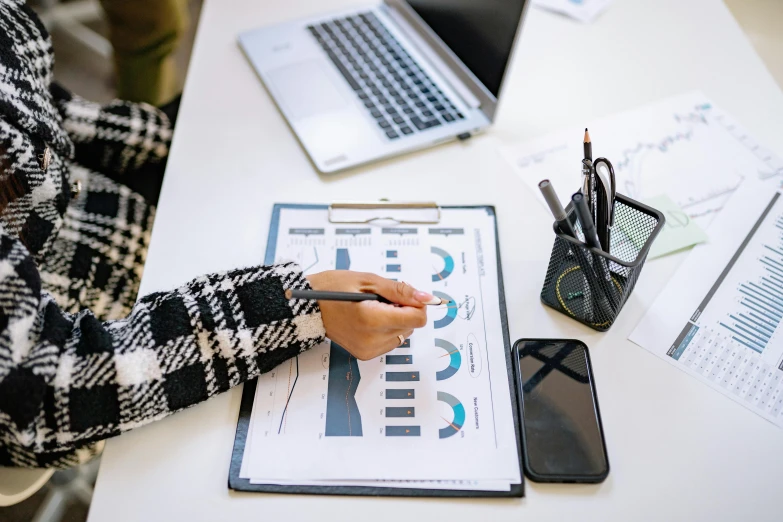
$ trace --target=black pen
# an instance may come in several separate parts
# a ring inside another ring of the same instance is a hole
[[[587,245],[592,248],[601,250],[601,244],[598,238],[595,226],[586,203],[585,199],[581,193],[577,192],[572,197],[572,202],[574,206],[577,218],[580,223]],[[615,301],[611,275],[605,259],[593,253],[594,265],[597,265],[597,269],[601,283],[604,288],[603,296],[606,301],[599,299],[598,302],[599,306],[608,310],[611,316],[612,304]]]
[[[394,304],[385,298],[375,293],[353,292],[319,291],[289,289],[285,291],[285,297],[290,300],[292,299],[315,300],[338,301],[358,302],[365,301],[377,301],[389,304]],[[433,296],[432,300],[423,304],[433,306],[448,304],[452,301]]]
[[[587,245],[592,248],[601,250],[601,244],[597,235],[596,228],[585,198],[582,193],[578,192],[572,195],[572,202],[576,212],[577,218],[580,223]]]
[[[548,180],[542,180],[538,186],[556,221],[561,233],[568,235],[574,238],[577,237],[572,225],[550,181]]]

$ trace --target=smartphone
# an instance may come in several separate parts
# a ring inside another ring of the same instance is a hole
[[[521,413],[525,472],[530,479],[537,482],[580,483],[601,483],[609,474],[609,463],[595,388],[595,382],[587,346],[579,340],[533,339],[521,339],[514,344],[514,355],[518,363],[518,381],[517,386]]]

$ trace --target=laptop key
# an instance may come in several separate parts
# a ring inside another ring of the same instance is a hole
[[[405,121],[402,117],[398,116],[394,116],[393,119],[393,121],[394,123],[399,125],[405,123]]]
[[[427,120],[423,120],[416,116],[412,116],[411,120],[416,127],[420,130],[423,130],[440,125],[440,123],[437,119]]]
[[[371,114],[374,118],[379,119],[383,117],[383,114],[379,111],[376,109],[371,111]]]
[[[415,114],[415,111],[409,107],[405,107],[404,109],[403,107],[403,112],[408,115]]]
[[[414,132],[410,127],[406,126],[402,126],[401,128],[400,126],[400,130],[403,134],[408,135],[412,134]]]
[[[390,130],[386,132],[386,136],[390,139],[395,139],[399,137],[399,136],[395,131],[391,130]]]
[[[369,100],[367,100],[364,102],[364,106],[369,109],[371,109],[375,108],[375,106],[373,102]]]
[[[428,117],[432,117],[433,115],[433,113],[432,112],[428,110],[423,110],[425,111],[422,111],[423,116]]]
[[[447,113],[443,115],[443,119],[447,122],[451,122],[455,121],[455,117],[450,114]]]
[[[391,124],[388,121],[384,120],[380,120],[378,123],[379,126],[383,129],[387,129],[391,128]]]

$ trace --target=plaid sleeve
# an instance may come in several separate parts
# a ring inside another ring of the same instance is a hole
[[[173,133],[173,126],[165,113],[151,105],[117,100],[104,105],[91,102],[69,92],[57,84],[52,84],[50,89],[63,121],[63,126],[74,146],[74,160],[81,165],[104,174],[138,192],[155,203],[162,181]]]
[[[0,421],[0,465],[34,467],[62,465],[66,456],[78,450],[89,453],[91,444],[182,410],[270,369],[323,340],[325,332],[317,304],[286,300],[285,289],[310,287],[295,264],[249,268],[200,277],[173,291],[152,294],[140,299],[126,319],[100,323],[89,310],[66,315],[48,294],[41,293],[39,273],[22,243],[6,234],[0,234]]]

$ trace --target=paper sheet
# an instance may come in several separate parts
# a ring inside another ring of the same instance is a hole
[[[612,0],[533,0],[533,5],[545,9],[563,14],[584,23],[589,23],[595,20],[610,4]]]
[[[783,319],[783,197],[766,183],[747,181],[730,199],[709,230],[710,242],[694,248],[631,335],[630,340],[671,363],[723,394],[783,428],[783,330],[780,326]]]
[[[617,181],[617,192],[640,201],[666,193],[703,229],[707,230],[710,221],[743,179],[768,179],[783,173],[783,161],[751,137],[742,127],[699,92],[692,92],[588,123],[594,158],[606,157],[613,163]],[[543,200],[537,185],[543,179],[550,179],[564,205],[570,201],[570,196],[580,188],[584,125],[532,141],[503,148],[502,153],[543,204]]]
[[[259,378],[240,476],[257,483],[357,485],[443,489],[466,489],[509,490],[509,484],[521,482],[498,297],[497,252],[493,217],[484,209],[447,209],[438,225],[412,226],[331,225],[324,210],[282,209],[276,247],[276,260],[294,259],[309,273],[332,269],[368,270],[454,300],[453,306],[428,308],[429,325],[415,332],[406,345],[372,361],[358,361],[340,347],[328,342],[288,361]]]

